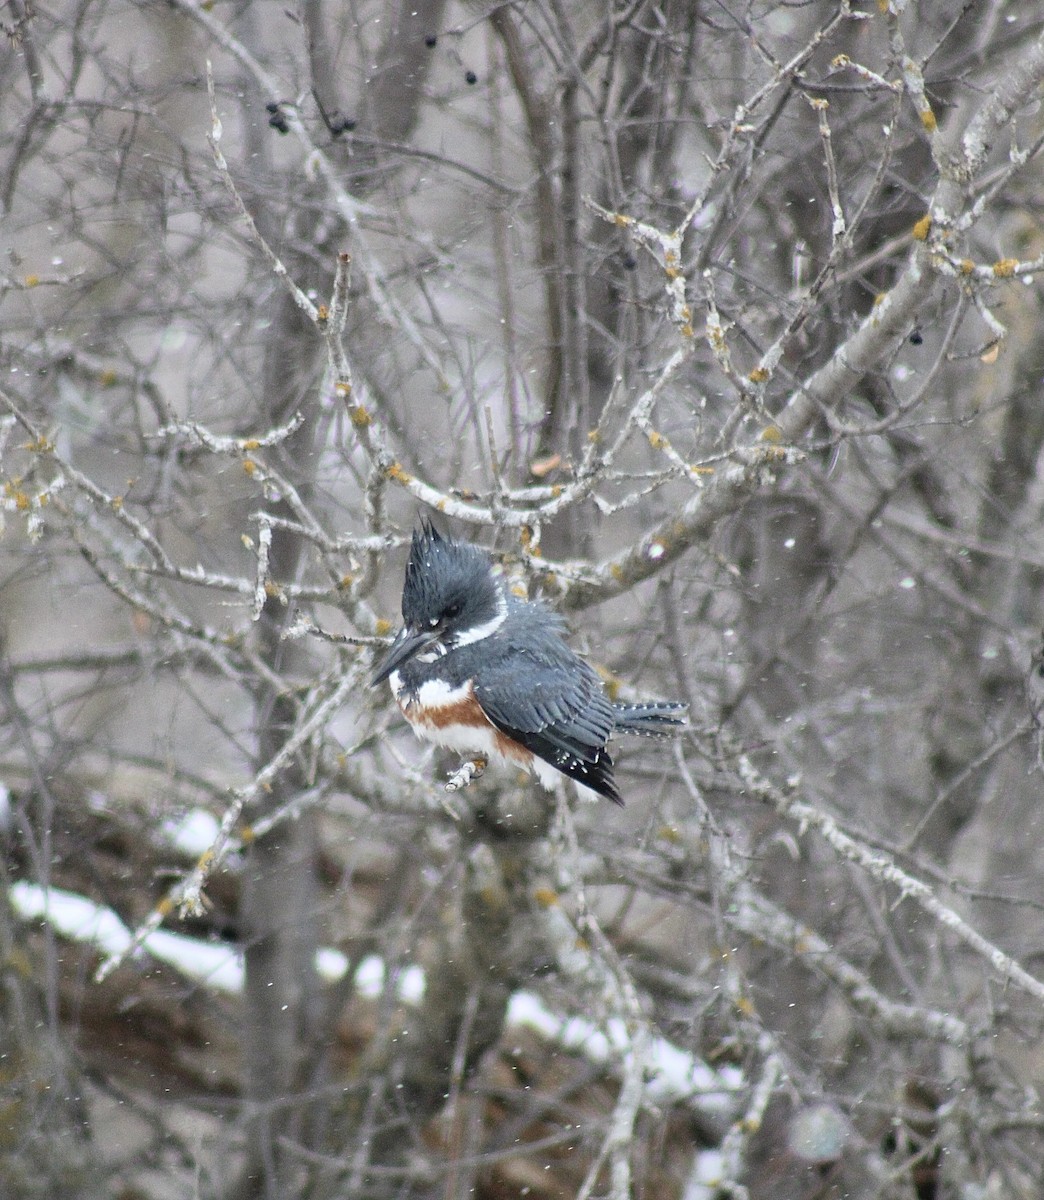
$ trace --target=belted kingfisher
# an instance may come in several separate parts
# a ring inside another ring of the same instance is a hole
[[[476,773],[490,760],[511,763],[532,771],[543,786],[552,791],[560,774],[621,805],[607,743],[614,731],[663,738],[684,727],[687,704],[659,702],[622,704],[610,701],[596,672],[563,642],[564,621],[541,604],[517,598],[495,572],[489,555],[479,547],[440,535],[429,523],[413,534],[402,599],[403,625],[373,677],[374,686],[387,679],[400,709],[418,735],[442,746],[476,756]]]

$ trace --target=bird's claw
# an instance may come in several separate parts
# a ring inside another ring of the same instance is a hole
[[[475,779],[479,778],[484,772],[487,765],[487,759],[481,756],[477,756],[461,763],[459,767],[450,776],[445,786],[446,792],[454,792],[464,789]]]

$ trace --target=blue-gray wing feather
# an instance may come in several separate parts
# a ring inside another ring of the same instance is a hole
[[[548,749],[565,751],[591,764],[597,760],[614,728],[615,716],[613,706],[605,695],[600,681],[592,669],[579,658],[558,662],[539,658],[520,649],[508,660],[486,667],[475,681],[476,697],[490,720],[510,736],[523,734],[546,741]],[[552,757],[531,746],[533,751],[553,762]]]
[[[614,710],[595,672],[561,643],[546,645],[539,650],[513,647],[510,654],[499,661],[487,662],[474,681],[475,695],[488,718],[499,730],[563,773],[619,804],[623,803],[614,779],[612,758],[605,747],[615,722]]]

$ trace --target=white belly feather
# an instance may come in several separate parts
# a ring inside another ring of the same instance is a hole
[[[457,724],[440,725],[435,714],[440,709],[451,708],[466,702],[474,696],[470,682],[455,688],[442,680],[430,680],[423,683],[410,704],[401,699],[404,688],[399,672],[395,671],[388,677],[393,695],[417,736],[443,747],[465,755],[481,755],[492,763],[530,770],[545,789],[552,792],[561,776],[555,768],[535,755],[527,754],[530,762],[505,754],[501,748],[502,737],[491,723],[484,726]]]

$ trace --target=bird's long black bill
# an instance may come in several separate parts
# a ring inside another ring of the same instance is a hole
[[[414,632],[405,626],[395,638],[385,657],[371,679],[371,686],[377,686],[385,680],[399,667],[432,644],[436,639],[436,634],[429,631]]]

